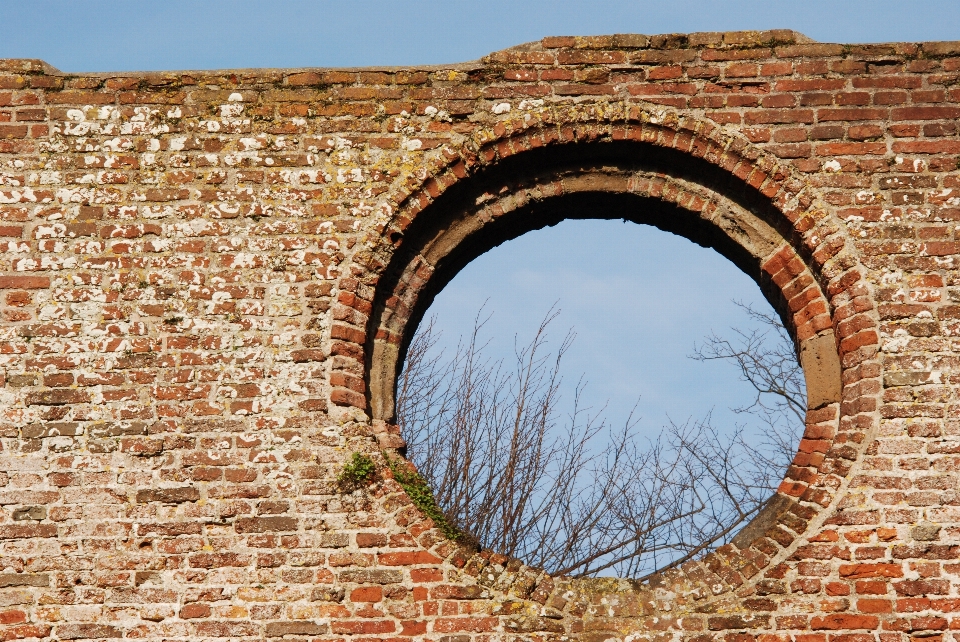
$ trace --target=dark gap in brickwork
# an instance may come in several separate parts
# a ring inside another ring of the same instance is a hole
[[[655,171],[701,185],[725,197],[759,217],[789,239],[792,232],[783,228],[783,217],[762,194],[725,171],[703,160],[672,149],[628,142],[603,142],[546,147],[508,157],[496,165],[451,187],[413,221],[402,237],[402,243],[381,277],[368,328],[367,372],[376,372],[371,363],[374,353],[372,346],[386,310],[386,301],[392,294],[410,263],[439,232],[452,226],[466,214],[478,211],[477,199],[486,193],[498,195],[517,191],[554,177],[593,170],[614,170],[618,172]],[[406,325],[394,376],[399,376],[410,341],[437,294],[468,264],[482,254],[503,243],[532,231],[557,224],[567,219],[625,220],[654,227],[683,237],[703,247],[717,251],[756,281],[764,295],[792,332],[793,322],[781,291],[759,267],[757,260],[715,226],[699,218],[695,213],[663,200],[626,193],[597,192],[567,194],[534,202],[484,225],[470,235],[438,263],[428,283],[420,293]]]

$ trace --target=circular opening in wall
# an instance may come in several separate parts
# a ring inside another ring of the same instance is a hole
[[[762,545],[766,557],[806,527],[809,510],[793,510],[804,471],[783,471],[795,450],[806,412],[839,402],[840,369],[829,306],[813,273],[787,240],[792,232],[782,216],[760,193],[703,162],[670,151],[600,144],[519,154],[453,186],[408,220],[378,279],[367,334],[367,399],[374,419],[398,423],[443,510],[465,539],[559,575],[643,577],[730,541],[739,549]],[[491,291],[466,296],[450,282],[475,270]],[[513,280],[523,284],[514,311],[495,300]],[[448,299],[461,320],[459,328],[428,310]],[[686,339],[672,356],[687,367],[662,364],[670,335]],[[765,534],[790,522],[784,536],[765,541]],[[572,318],[578,305],[594,316],[582,323]],[[628,345],[638,337],[651,342],[649,350]],[[743,284],[721,295],[731,283]]]
[[[721,255],[655,228],[616,221],[566,221],[501,245],[471,262],[436,296],[409,347],[397,387],[396,420],[408,445],[407,455],[431,486],[439,506],[467,540],[556,574],[640,577],[724,544],[764,506],[780,482],[800,439],[806,406],[805,386],[794,342],[754,281]]]

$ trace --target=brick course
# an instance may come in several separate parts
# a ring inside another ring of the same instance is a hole
[[[960,608],[957,361],[960,192],[960,43],[824,44],[784,31],[547,38],[463,64],[424,68],[265,70],[67,75],[33,60],[0,60],[0,631],[5,639],[224,638],[493,640],[626,639],[744,642],[889,642],[954,639]],[[386,473],[368,488],[346,493],[335,481],[350,453],[403,449],[392,419],[392,376],[427,301],[463,263],[496,243],[586,208],[675,231],[722,252],[756,278],[800,344],[812,405],[795,460],[767,509],[726,547],[645,581],[556,579],[493,552],[474,552],[444,538]]]

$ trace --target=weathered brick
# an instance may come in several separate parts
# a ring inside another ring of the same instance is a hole
[[[810,625],[813,630],[835,629],[876,629],[879,624],[879,617],[872,615],[835,614],[831,615],[819,616],[811,618]]]
[[[403,575],[401,571],[395,570],[372,570],[359,569],[342,571],[338,575],[341,581],[362,584],[391,584],[398,583],[403,581]]]
[[[18,276],[0,276],[0,289],[41,289],[50,287],[50,281],[49,277],[39,276]]]
[[[286,635],[310,636],[317,635],[323,635],[329,632],[329,625],[325,623],[318,623],[307,621],[277,621],[275,622],[267,622],[265,628],[265,633],[266,637],[282,637]]]
[[[114,626],[103,624],[94,624],[62,624],[56,627],[56,635],[62,639],[103,639],[120,638],[124,636],[122,630]]]
[[[293,517],[286,517],[277,516],[273,517],[268,517],[248,518],[238,519],[235,524],[236,531],[239,533],[257,533],[283,531],[294,531],[298,530],[298,520]]]
[[[197,501],[200,499],[200,494],[199,489],[191,486],[171,488],[146,489],[138,491],[136,495],[136,502],[143,503],[156,502],[174,504]]]
[[[26,397],[26,401],[27,405],[45,405],[47,406],[88,403],[91,399],[90,393],[84,390],[64,388],[31,392]]]
[[[30,586],[39,587],[47,587],[50,583],[48,574],[5,573],[0,575],[0,587]]]

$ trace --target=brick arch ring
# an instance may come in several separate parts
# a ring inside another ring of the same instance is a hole
[[[632,106],[579,106],[501,122],[492,130],[479,131],[460,150],[444,149],[417,186],[391,194],[391,213],[379,231],[354,258],[354,266],[341,281],[332,334],[332,403],[365,409],[381,431],[393,421],[395,384],[406,346],[435,294],[471,259],[512,237],[570,218],[611,218],[651,224],[722,252],[756,280],[793,335],[807,383],[808,409],[803,439],[781,485],[764,509],[725,546],[700,561],[732,590],[788,554],[840,496],[875,426],[880,386],[876,357],[879,341],[874,301],[847,231],[806,183],[778,161],[711,122]]]

